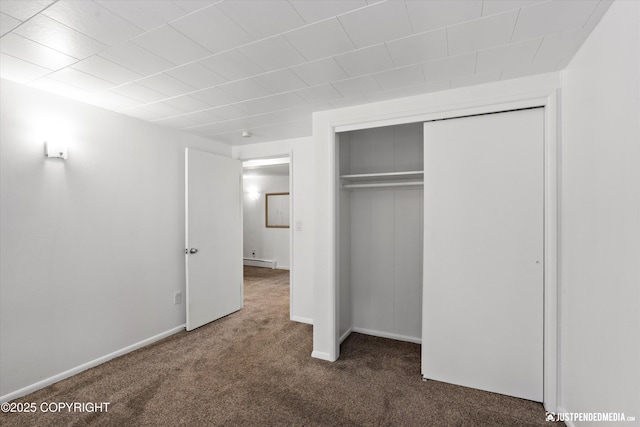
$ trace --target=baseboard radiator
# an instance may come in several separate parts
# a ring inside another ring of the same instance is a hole
[[[274,260],[270,260],[251,258],[244,258],[243,260],[245,266],[249,266],[262,267],[274,269],[276,268],[276,261]]]

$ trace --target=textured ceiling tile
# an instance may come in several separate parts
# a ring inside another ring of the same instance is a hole
[[[97,0],[97,3],[137,26],[146,30],[150,30],[171,21],[183,16],[186,12],[171,1],[163,0]]]
[[[485,73],[491,71],[507,68],[522,64],[531,64],[536,53],[543,39],[535,39],[519,43],[510,44],[480,51],[478,53],[476,67],[476,73]]]
[[[354,77],[382,71],[394,68],[394,64],[385,45],[383,44],[357,50],[335,57],[336,60],[349,77]]]
[[[295,93],[303,99],[310,104],[322,103],[334,100],[338,98],[342,98],[342,96],[334,87],[329,84],[325,84],[316,86],[299,90],[298,89]]]
[[[267,37],[305,25],[305,23],[292,6],[285,0],[272,0],[268,1],[260,0],[244,0],[240,1],[228,1],[220,3],[218,7],[255,38],[259,39]]]
[[[209,105],[189,95],[180,96],[164,100],[163,103],[174,107],[185,113],[203,110],[208,109]]]
[[[501,13],[507,11],[524,7],[539,3],[547,0],[484,0],[483,4],[482,13],[483,16],[487,16]]]
[[[172,63],[162,58],[131,42],[126,42],[103,52],[99,55],[124,67],[144,75],[148,75],[163,71],[174,66]]]
[[[104,50],[107,46],[86,35],[64,25],[44,15],[38,15],[14,30],[15,33],[46,46],[76,58],[82,59]]]
[[[417,33],[446,27],[450,25],[475,19],[481,17],[483,2],[479,0],[454,1],[450,0],[406,0],[407,9],[414,31]]]
[[[114,84],[93,76],[71,68],[66,68],[55,72],[47,77],[63,82],[89,92],[94,92],[106,90],[114,86]]]
[[[585,30],[581,29],[576,31],[558,33],[551,35],[545,36],[533,61],[534,65],[546,66],[547,69],[556,69],[562,61],[566,61],[573,57],[588,35]]]
[[[245,31],[219,9],[216,7],[209,7],[181,18],[170,23],[170,25],[178,30],[213,53],[224,51],[250,42],[255,39]]]
[[[386,44],[395,64],[399,66],[414,64],[447,56],[447,39],[446,30],[440,29],[400,39],[386,43]]]
[[[250,115],[261,114],[269,112],[292,108],[297,108],[308,104],[305,101],[294,93],[289,92],[289,93],[278,94],[267,97],[246,101],[233,105],[237,108]]]
[[[182,94],[191,92],[197,89],[165,73],[161,73],[137,81],[137,83],[151,89],[168,96],[177,96]]]
[[[218,85],[227,81],[228,80],[197,61],[186,65],[171,69],[166,71],[166,73],[198,89],[202,89]]]
[[[491,72],[479,74],[474,74],[469,76],[455,77],[451,79],[451,87],[454,88],[461,87],[470,86],[487,83],[498,81],[500,79],[501,73],[500,71],[491,71]]]
[[[359,77],[332,83],[332,86],[345,98],[349,98],[370,93],[381,91],[381,88],[373,76],[365,76],[363,77]]]
[[[425,82],[423,71],[421,65],[413,65],[405,67],[391,70],[375,74],[374,75],[375,79],[384,91],[403,87],[416,85]]]
[[[276,36],[271,38],[262,40],[239,48],[239,50],[254,62],[267,71],[271,71],[296,65],[306,62],[305,58],[282,36]]]
[[[298,29],[285,34],[286,39],[308,60],[313,60],[336,55],[356,48],[336,18],[334,18]]]
[[[518,15],[518,10],[482,18],[465,23],[453,26],[447,28],[448,46],[448,50],[450,55],[479,50],[502,45],[509,43]]]
[[[201,90],[193,93],[190,95],[208,104],[210,107],[214,107],[233,103],[238,101],[238,99],[230,94],[225,92],[215,86],[214,88],[212,88]]]
[[[21,21],[25,21],[52,4],[55,0],[31,0],[27,1],[23,0],[2,0],[0,3],[0,12],[7,14]]]
[[[308,23],[316,22],[361,8],[368,4],[363,0],[325,0],[321,1],[315,0],[290,0],[290,4],[294,7],[300,16]]]
[[[218,54],[212,57],[204,59],[199,62],[218,74],[229,80],[235,80],[263,73],[265,70],[237,49]]]
[[[111,89],[111,93],[112,92],[125,96],[129,97],[135,100],[145,103],[154,102],[165,98],[167,96],[137,83],[128,83],[128,84]]]
[[[54,50],[18,35],[11,33],[0,38],[0,51],[5,53],[51,70],[57,70],[74,63],[77,59]]]
[[[14,18],[9,15],[0,12],[0,36],[6,34],[12,30],[20,24],[21,24],[21,21]]]
[[[344,70],[343,70],[333,58],[328,58],[317,61],[310,62],[291,68],[294,73],[309,85],[312,86],[339,80],[347,79],[348,77]]]
[[[404,1],[391,1],[378,3],[340,16],[339,19],[348,34],[357,47],[363,47],[378,44],[390,40],[406,36],[412,33],[411,26]]]
[[[582,28],[586,23],[598,4],[598,0],[565,0],[563,1],[554,1],[542,3],[527,7],[522,8],[518,20],[513,36],[513,41],[520,41],[540,37],[545,35],[563,31],[568,31]]]
[[[422,64],[424,75],[426,81],[436,81],[456,77],[474,74],[477,54],[476,52],[475,52],[449,57],[434,61],[427,62]]]
[[[233,96],[238,99],[251,99],[271,95],[271,92],[262,86],[254,80],[249,78],[235,81],[218,86],[219,89]]]
[[[125,40],[143,32],[143,30],[96,3],[91,1],[64,0],[60,0],[45,10],[43,14],[71,28],[107,45],[112,45]]]
[[[309,86],[307,84],[289,69],[280,70],[263,74],[254,78],[258,83],[273,93],[278,93],[290,91]]]
[[[210,55],[212,54],[207,50],[172,27],[165,25],[158,28],[133,39],[134,43],[159,56],[177,65],[181,65]]]
[[[121,66],[100,56],[92,56],[74,64],[72,68],[79,70],[115,84],[122,84],[141,78],[142,74]]]

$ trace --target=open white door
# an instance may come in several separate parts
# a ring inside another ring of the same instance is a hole
[[[241,161],[187,148],[185,152],[186,162],[186,287],[186,329],[191,330],[241,309],[243,301],[242,242],[242,207],[241,203],[242,175]]]

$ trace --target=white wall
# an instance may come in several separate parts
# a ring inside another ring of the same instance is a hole
[[[316,260],[314,255],[315,220],[314,201],[316,196],[314,176],[315,170],[315,163],[313,143],[313,138],[298,138],[293,139],[233,147],[233,157],[245,160],[289,155],[291,159],[290,171],[291,177],[291,201],[293,205],[292,231],[291,258],[291,319],[297,321],[308,323],[313,323],[314,308],[313,291],[313,283]],[[297,223],[301,223],[301,230],[295,227]]]
[[[230,156],[232,151],[226,146],[2,80],[0,87],[1,112],[0,123],[0,247],[0,397],[51,378],[122,349],[161,334],[173,331],[185,323],[185,306],[172,304],[174,292],[184,291],[184,146],[191,146]],[[43,152],[44,140],[59,137],[69,145],[69,160],[45,159]]]
[[[623,412],[640,422],[640,181],[640,1],[617,1],[611,7],[562,74],[563,106],[562,110],[561,269],[561,388],[560,401],[562,409],[573,412]],[[596,425],[584,422],[575,425]]]
[[[255,249],[255,258],[259,259],[276,260],[276,268],[283,269],[290,269],[290,228],[265,228],[265,202],[267,193],[276,193],[289,192],[289,175],[244,175],[243,180],[244,193],[243,200],[243,258],[254,258],[252,253]],[[259,190],[260,194],[257,200],[252,199],[248,191],[252,186]]]

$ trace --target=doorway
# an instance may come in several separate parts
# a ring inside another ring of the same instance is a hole
[[[247,160],[243,162],[243,265],[252,267],[285,270],[289,271],[289,282],[291,282],[292,256],[292,241],[290,220],[293,216],[293,207],[291,191],[291,184],[290,157],[285,157]]]

